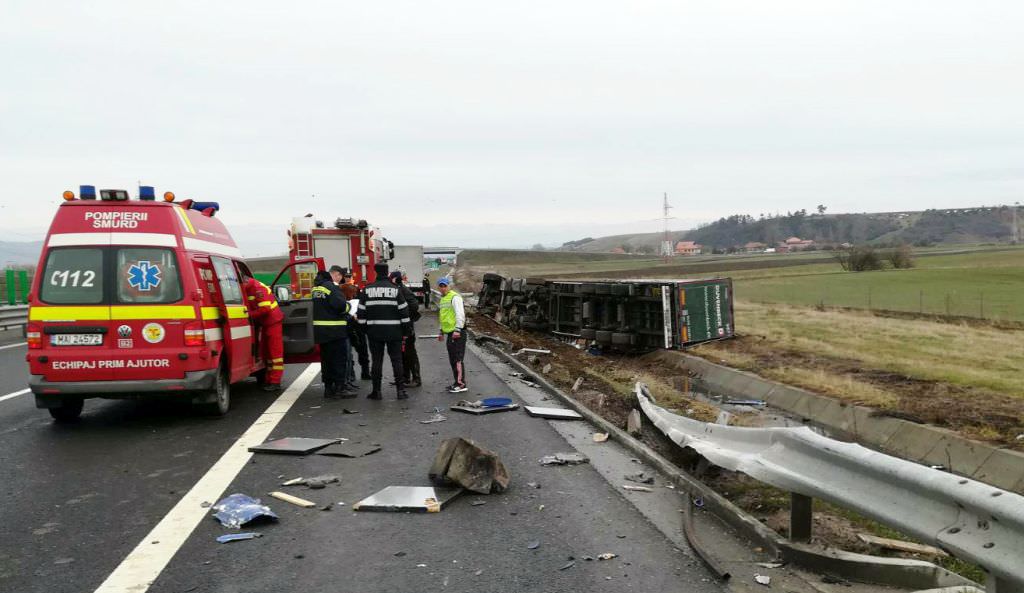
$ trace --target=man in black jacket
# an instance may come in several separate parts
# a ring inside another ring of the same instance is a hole
[[[388,267],[386,263],[378,263],[373,267],[376,277],[375,282],[364,287],[359,294],[358,321],[369,341],[371,357],[372,392],[368,395],[369,399],[381,400],[382,365],[385,348],[388,352],[396,382],[398,400],[407,398],[403,377],[401,348],[403,338],[412,335],[412,326],[408,311],[408,304],[398,287],[388,281]]]
[[[320,346],[321,360],[321,370],[325,398],[338,397],[346,398],[355,397],[355,392],[347,389],[347,375],[349,351],[347,321],[349,307],[341,291],[328,272],[321,271],[317,274],[312,292],[314,341]]]
[[[408,305],[408,310],[411,323],[411,335],[404,338],[402,347],[403,361],[403,377],[406,385],[417,387],[422,385],[418,356],[416,348],[415,323],[420,317],[418,299],[415,294],[403,281],[403,274],[399,271],[392,271],[389,276],[390,281],[399,288]]]

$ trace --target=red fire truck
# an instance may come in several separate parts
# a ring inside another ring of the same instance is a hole
[[[289,250],[291,262],[315,258],[322,259],[328,268],[337,265],[351,271],[355,282],[360,288],[377,280],[372,267],[378,262],[386,262],[394,257],[394,245],[382,236],[378,228],[370,226],[366,220],[350,218],[337,218],[330,227],[311,217],[293,218],[289,234]],[[293,291],[298,295],[307,295],[312,288],[312,278],[299,276],[293,280]]]

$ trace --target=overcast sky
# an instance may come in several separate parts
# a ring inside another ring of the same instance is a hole
[[[476,246],[526,246],[615,233],[658,230],[662,192],[668,192],[680,230],[733,213],[782,212],[824,204],[833,212],[896,210],[1010,203],[1024,199],[1024,6],[1020,1],[809,1],[481,2],[74,2],[5,0],[0,26],[0,240],[41,239],[63,190],[83,184],[133,189],[139,181],[184,196],[217,201],[248,256],[282,252],[291,216],[360,217],[380,226],[395,242]]]

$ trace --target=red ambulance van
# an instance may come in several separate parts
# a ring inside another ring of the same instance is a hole
[[[240,287],[251,274],[228,230],[216,217],[217,203],[186,200],[177,204],[169,191],[159,202],[152,187],[140,187],[138,200],[129,200],[126,190],[99,190],[99,200],[94,186],[81,186],[78,198],[68,191],[50,227],[32,286],[27,331],[30,384],[38,408],[47,408],[57,421],[73,421],[81,414],[84,399],[170,396],[190,400],[214,414],[225,414],[230,404],[230,385],[258,374],[266,367],[258,343],[259,331],[250,320]],[[291,300],[290,277],[313,275],[324,266],[322,260],[310,259],[290,262],[273,288],[285,316],[285,363],[308,362],[317,358],[312,336],[312,309],[309,300]]]

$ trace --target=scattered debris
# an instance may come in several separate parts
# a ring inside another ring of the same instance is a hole
[[[347,408],[343,408],[342,411],[343,414],[357,414],[360,412],[357,410],[352,410]]]
[[[728,405],[756,406],[765,406],[767,405],[766,401],[762,400],[754,399],[727,399],[724,403]]]
[[[576,452],[570,453],[557,453],[553,455],[544,456],[538,460],[541,465],[573,465],[586,463],[590,462],[588,458],[580,453]]]
[[[461,400],[449,407],[450,409],[472,414],[485,414],[505,411],[517,409],[519,406],[513,402],[511,398],[495,397],[475,401]]]
[[[524,353],[541,354],[551,354],[551,350],[546,349],[522,348],[512,355],[517,356]]]
[[[220,543],[227,543],[235,541],[249,540],[261,537],[261,533],[249,532],[244,533],[228,534],[217,536],[216,541]]]
[[[420,512],[437,513],[448,503],[464,491],[460,488],[441,488],[414,486],[389,486],[354,504],[352,508],[357,511]]]
[[[943,550],[932,546],[876,536],[858,532],[857,537],[865,543],[887,549],[930,556],[944,557],[949,555]]]
[[[552,369],[552,365],[550,363],[546,363],[542,368],[541,372],[546,375],[550,373]]]
[[[581,377],[577,378],[572,387],[571,386],[571,390],[573,393],[577,392],[582,385],[584,381],[584,379],[581,375]]]
[[[540,388],[540,385],[534,382],[524,379],[520,379],[521,382],[526,385],[533,388]]]
[[[472,441],[461,437],[443,440],[439,447],[428,473],[429,478],[436,483],[445,484],[456,484],[474,492],[485,494],[504,491],[508,486],[510,478],[505,466],[496,454],[478,445]]]
[[[540,483],[536,482],[527,482],[526,486],[536,489],[541,489],[541,487]]]
[[[785,563],[781,562],[758,562],[757,565],[764,568],[772,569],[776,569],[785,566]]]
[[[277,515],[267,506],[262,504],[260,499],[255,499],[245,494],[235,493],[222,499],[212,507],[215,512],[214,516],[223,526],[236,529],[253,521],[260,518],[278,519]]]
[[[643,486],[638,486],[627,484],[623,484],[622,488],[629,491],[640,492],[652,492],[651,488]]]
[[[304,485],[311,489],[323,489],[327,484],[340,482],[340,477],[336,475],[321,475],[310,478],[295,478],[282,483],[281,486],[291,486]]]
[[[650,476],[643,472],[638,472],[640,473],[626,475],[623,477],[627,480],[638,483],[645,484],[654,484],[655,480],[654,476]]]
[[[529,416],[551,419],[578,420],[582,420],[583,416],[573,410],[561,408],[542,407],[530,406],[523,406]]]
[[[540,541],[532,541],[527,544],[527,548],[533,550],[539,548],[541,544]]]
[[[609,433],[594,433],[592,436],[594,442],[602,443],[607,441],[609,437]]]
[[[327,439],[307,438],[287,437],[269,441],[255,446],[249,447],[247,451],[261,453],[277,453],[297,455],[305,455],[327,446],[338,442],[338,439]]]
[[[317,506],[314,502],[301,498],[283,492],[275,491],[268,494],[277,499],[305,508],[311,508]]]
[[[545,505],[543,504],[542,504],[538,506],[538,511],[543,511],[545,509]]]
[[[284,482],[280,485],[282,486],[304,485],[306,481],[305,478],[299,477]]]
[[[581,558],[585,561],[593,561],[594,559],[593,557],[589,556],[584,556]]]
[[[407,553],[403,551],[400,551],[393,554],[396,557],[403,557],[407,555]]]
[[[207,501],[203,501],[200,505],[201,508],[209,508],[213,505],[211,503]]]
[[[446,421],[447,417],[439,413],[436,413],[428,419],[424,420],[420,420],[419,423],[424,424],[430,424],[442,422]]]
[[[481,506],[486,504],[486,501],[480,500],[474,500],[470,503],[472,507],[473,506]]]
[[[627,432],[633,436],[639,436],[642,428],[642,420],[639,409],[632,409],[627,417]]]
[[[333,510],[333,506],[329,503],[319,508],[322,511],[331,511]]]
[[[731,418],[732,420],[733,414],[725,410],[720,410],[716,419],[715,423],[721,425],[729,425]]]
[[[484,571],[482,569],[474,572],[475,577],[476,576],[479,576],[483,574]]]
[[[569,562],[558,569],[562,571],[566,570],[575,566],[575,561],[569,561]]]
[[[758,574],[754,574],[754,579],[756,583],[766,586],[770,586],[771,578],[768,576]]]
[[[597,556],[598,560],[602,561],[614,559],[615,558],[619,556],[615,553],[607,552],[599,555]]]
[[[374,444],[344,443],[337,443],[326,447],[316,453],[320,455],[337,456],[355,458],[371,454],[381,450],[381,446]]]
[[[524,373],[520,372],[513,372],[509,373],[509,376],[515,378],[521,378],[525,376]]]

